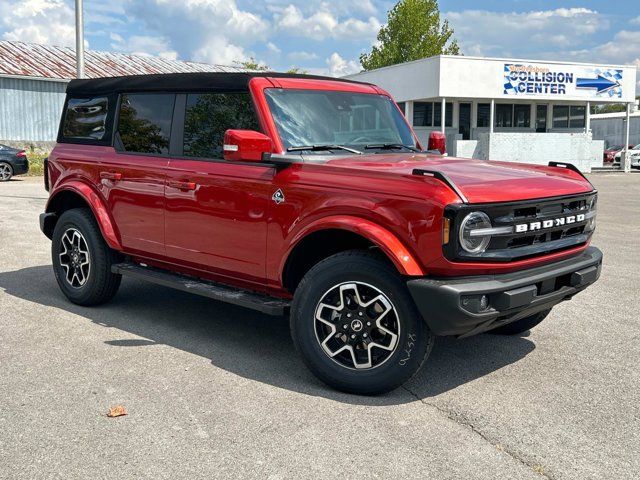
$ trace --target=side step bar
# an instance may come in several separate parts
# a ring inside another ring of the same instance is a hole
[[[199,279],[195,277],[173,273],[159,269],[147,267],[132,263],[120,263],[112,266],[112,272],[123,275],[206,297],[216,300],[256,310],[269,315],[280,316],[288,312],[290,305],[289,301],[253,292],[250,292],[220,284]]]

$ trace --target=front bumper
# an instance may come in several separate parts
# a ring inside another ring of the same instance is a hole
[[[444,279],[422,278],[408,281],[407,285],[417,307],[431,331],[437,335],[450,335],[469,336],[489,330],[551,308],[555,305],[570,298],[596,281],[600,276],[602,261],[602,253],[596,247],[589,247],[581,255],[548,265],[506,274]],[[481,299],[484,294],[489,303],[486,309],[481,309]]]

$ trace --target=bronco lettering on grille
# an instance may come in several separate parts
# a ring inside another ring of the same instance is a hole
[[[544,230],[580,222],[584,221],[586,218],[586,214],[579,214],[541,221],[519,224],[515,224],[515,232],[520,233],[535,231]]]

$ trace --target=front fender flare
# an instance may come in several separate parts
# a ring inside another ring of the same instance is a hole
[[[395,235],[385,228],[371,221],[358,217],[346,215],[338,215],[319,219],[307,225],[295,234],[280,267],[281,274],[291,253],[302,239],[310,234],[321,230],[332,229],[346,230],[357,234],[367,239],[380,248],[393,263],[402,275],[411,276],[424,276],[425,272],[415,257]]]
[[[53,211],[51,207],[58,195],[66,191],[72,192],[80,196],[89,206],[98,224],[104,238],[109,247],[116,250],[122,250],[121,241],[113,220],[111,217],[103,199],[92,187],[81,181],[77,180],[66,182],[54,191],[47,202],[46,211],[48,213]]]

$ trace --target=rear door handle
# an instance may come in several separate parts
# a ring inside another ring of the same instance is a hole
[[[184,181],[169,181],[167,186],[181,190],[195,190],[197,186],[198,185],[194,182]]]
[[[118,181],[122,179],[122,174],[118,172],[100,172],[100,178],[114,181]]]

